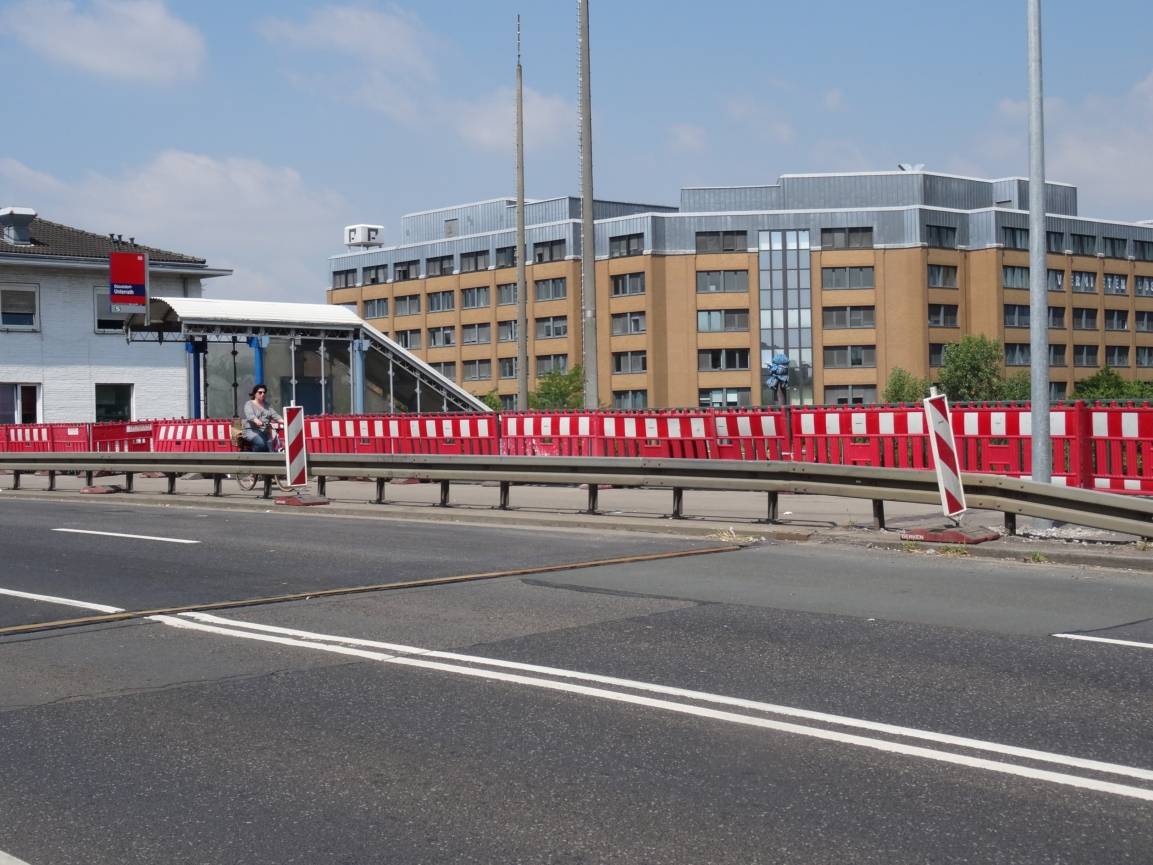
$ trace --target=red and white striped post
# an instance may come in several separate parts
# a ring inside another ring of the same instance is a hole
[[[951,423],[947,396],[938,393],[936,388],[932,388],[930,396],[924,399],[924,411],[929,429],[929,435],[944,515],[958,521],[967,509],[960,475],[958,458]]]
[[[293,487],[304,487],[308,486],[305,438],[304,409],[299,406],[287,406],[285,410],[285,451],[287,484]]]

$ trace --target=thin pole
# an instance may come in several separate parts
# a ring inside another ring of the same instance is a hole
[[[1047,277],[1046,266],[1047,241],[1046,228],[1041,20],[1040,0],[1028,0],[1029,96],[1030,100],[1029,123],[1029,220],[1031,412],[1032,480],[1050,484],[1052,471],[1052,455],[1050,437],[1050,423]]]
[[[590,63],[589,56],[589,19],[588,0],[578,0],[580,57],[580,136],[582,216],[581,253],[582,343],[582,360],[584,375],[584,406],[589,409],[599,408],[597,353],[597,301],[595,279],[595,232],[593,208],[593,182]]]
[[[529,377],[527,292],[526,279],[526,244],[524,180],[523,101],[523,82],[521,58],[520,15],[517,20],[516,106],[516,255],[517,277],[517,377],[518,385],[517,406],[520,411],[528,411],[528,381]]]

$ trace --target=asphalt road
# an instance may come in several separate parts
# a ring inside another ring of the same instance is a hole
[[[779,545],[736,552],[238,609],[220,613],[0,637],[0,850],[26,863],[678,863],[1147,863],[1153,860],[1153,582],[1146,576],[1100,570],[936,558],[806,545]],[[0,511],[0,593],[0,626],[79,615],[98,605],[128,608],[321,587],[357,582],[686,549],[693,543],[631,535],[510,531],[314,517],[216,514],[13,502]],[[51,531],[56,527],[200,540],[196,545]],[[298,562],[289,575],[259,569],[268,557]],[[1120,643],[1053,637],[1073,631]]]

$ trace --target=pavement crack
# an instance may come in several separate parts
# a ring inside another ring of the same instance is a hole
[[[702,600],[666,595],[605,588],[576,584],[562,583],[538,579],[527,578],[521,580],[522,584],[537,587],[582,593],[642,599],[671,601],[693,606],[710,606],[720,602]]]

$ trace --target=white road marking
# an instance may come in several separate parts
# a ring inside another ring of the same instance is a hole
[[[1153,649],[1153,643],[1149,643],[1119,639],[1099,637],[1077,634],[1053,634],[1054,637],[1066,639],[1099,642],[1125,646],[1149,649]]]
[[[101,612],[112,613],[125,612],[121,608],[84,602],[52,596],[36,594],[14,590],[0,588],[0,594],[32,600],[88,609]],[[4,865],[1,859],[0,865]]]
[[[70,533],[135,539],[184,544],[197,544],[202,543],[198,540],[183,539],[110,532],[64,528],[56,528],[51,531]]]
[[[1,851],[0,852],[0,865],[29,865],[27,863]]]

